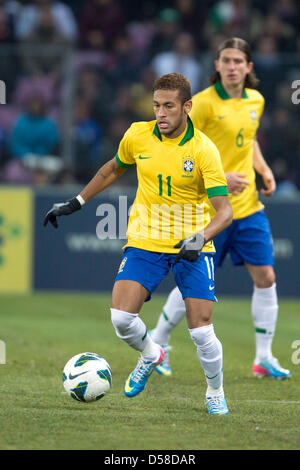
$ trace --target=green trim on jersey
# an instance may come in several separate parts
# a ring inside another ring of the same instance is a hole
[[[127,168],[131,167],[135,165],[135,163],[133,164],[126,164],[121,161],[118,155],[118,152],[115,156],[117,162],[119,166],[119,167],[123,168]]]
[[[178,145],[181,146],[194,137],[194,127],[192,121],[188,115],[187,122],[187,129],[183,138]],[[161,141],[162,141],[162,137],[157,124],[156,122],[153,132],[153,134]]]
[[[217,187],[207,188],[207,194],[209,198],[216,196],[228,196],[228,191],[227,186],[219,186]]]
[[[215,83],[214,87],[216,91],[220,98],[224,100],[231,99],[231,98],[223,87],[221,83],[221,81],[219,81]],[[248,99],[249,98],[247,93],[245,89],[244,90],[243,97],[244,99]]]

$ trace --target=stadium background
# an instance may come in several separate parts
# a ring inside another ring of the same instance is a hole
[[[78,216],[60,221],[59,231],[41,226],[44,214],[53,203],[74,196],[101,165],[115,154],[121,137],[132,121],[153,119],[151,86],[155,77],[173,71],[181,72],[190,79],[194,94],[207,86],[217,45],[228,36],[241,36],[252,46],[256,74],[261,81],[258,88],[266,98],[266,106],[258,136],[264,155],[274,172],[278,185],[276,193],[271,201],[264,201],[273,230],[278,290],[282,296],[299,296],[298,283],[300,215],[300,138],[299,105],[292,102],[293,82],[300,79],[300,2],[296,0],[258,1],[235,0],[215,1],[178,0],[170,1],[95,0],[58,2],[42,0],[30,2],[0,1],[0,78],[6,85],[6,104],[0,107],[0,292],[23,293],[31,290],[110,291],[121,256],[122,239],[98,240],[95,229],[100,219],[96,212],[99,204],[110,203],[118,210],[121,196],[128,195],[128,208],[134,197],[135,174],[130,170],[109,190],[88,204]],[[228,261],[217,276],[217,294],[237,295],[249,294],[251,285],[245,270],[231,267]],[[174,284],[171,276],[161,286],[158,292],[165,292]]]

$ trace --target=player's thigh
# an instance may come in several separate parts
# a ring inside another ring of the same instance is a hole
[[[185,300],[186,310],[187,324],[190,329],[208,325],[211,324],[214,301],[205,299],[191,298],[187,297]]]
[[[149,296],[149,292],[143,285],[138,282],[129,280],[120,280],[115,282],[112,293],[112,308],[113,308],[131,313],[139,313],[140,309],[146,300]]]
[[[271,287],[274,283],[276,278],[275,273],[273,266],[269,265],[263,266],[252,265],[247,263],[245,263],[246,266],[255,286],[259,288],[266,288]]]
[[[133,313],[138,313],[144,302],[150,300],[152,294],[166,275],[167,275],[170,268],[167,257],[162,253],[151,252],[133,247],[126,248],[115,280],[115,284],[113,290],[113,307]]]
[[[206,325],[211,323],[211,318],[213,305],[216,300],[215,294],[214,273],[214,254],[210,253],[202,253],[196,262],[190,262],[185,260],[181,260],[173,266],[173,271],[176,282],[179,289],[185,302],[187,319],[189,328],[194,328]]]

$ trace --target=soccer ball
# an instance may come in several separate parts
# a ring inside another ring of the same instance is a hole
[[[110,366],[104,358],[95,353],[85,352],[74,356],[65,365],[62,378],[64,387],[69,396],[76,400],[84,402],[89,402],[101,399],[111,388],[112,376]]]

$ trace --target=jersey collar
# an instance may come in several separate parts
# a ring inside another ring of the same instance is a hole
[[[217,81],[214,86],[215,89],[219,97],[224,100],[231,99],[227,92],[226,91],[223,87],[221,83],[221,81]],[[246,90],[244,88],[243,98],[245,99],[249,98],[248,97]]]
[[[187,122],[187,128],[185,134],[182,139],[178,145],[181,146],[183,145],[194,136],[194,127],[192,121],[188,115]],[[162,141],[162,137],[157,124],[156,122],[153,132],[153,134],[161,141]]]

